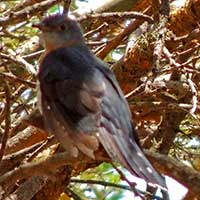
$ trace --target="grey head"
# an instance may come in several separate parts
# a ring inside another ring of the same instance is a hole
[[[39,28],[42,32],[41,37],[43,44],[46,50],[49,51],[62,47],[72,46],[77,45],[84,43],[83,36],[81,29],[79,25],[75,20],[70,18],[65,14],[56,14],[45,18],[39,23],[37,24],[33,24],[33,27]]]

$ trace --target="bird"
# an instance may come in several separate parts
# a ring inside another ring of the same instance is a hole
[[[80,152],[95,160],[94,152],[98,149],[100,142],[112,160],[117,162],[129,170],[132,174],[145,180],[147,183],[166,190],[166,185],[161,174],[156,171],[145,156],[141,147],[136,129],[134,127],[132,120],[132,115],[128,104],[114,74],[110,69],[106,63],[97,57],[95,55],[86,44],[81,27],[78,22],[67,15],[59,13],[46,17],[38,23],[33,25],[41,31],[41,38],[45,51],[40,61],[38,73],[39,87],[40,94],[39,99],[41,110],[48,132],[55,135],[57,139],[66,150],[70,152],[71,156],[77,157]]]

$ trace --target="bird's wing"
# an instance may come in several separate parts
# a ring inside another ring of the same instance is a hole
[[[149,183],[160,186],[165,188],[165,184],[162,178],[154,169],[146,158],[139,146],[139,142],[137,134],[132,124],[132,119],[130,111],[127,102],[124,97],[122,92],[113,74],[101,61],[97,67],[98,71],[99,69],[103,75],[104,79],[103,80],[106,86],[105,94],[103,98],[102,105],[102,114],[101,118],[99,138],[104,147],[111,157],[122,164],[135,174],[140,177],[145,179]]]
[[[104,96],[105,86],[103,81],[102,83],[102,74],[96,71],[92,72],[92,76],[89,75],[85,77],[85,71],[82,72],[81,78],[77,78],[78,74],[74,78],[74,75],[67,65],[57,61],[48,59],[48,62],[43,62],[42,67],[39,73],[40,86],[42,102],[42,109],[46,125],[49,129],[49,131],[56,135],[57,138],[64,147],[70,149],[73,155],[77,156],[77,148],[90,157],[94,157],[93,153],[98,147],[98,143],[97,138],[92,135],[91,133],[97,132],[100,122],[102,97]],[[82,65],[85,65],[82,60]]]

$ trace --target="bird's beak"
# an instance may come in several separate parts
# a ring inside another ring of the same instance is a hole
[[[44,28],[45,27],[43,23],[36,23],[32,24],[32,27],[37,28],[42,31]]]

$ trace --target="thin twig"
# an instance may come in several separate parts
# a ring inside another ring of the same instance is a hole
[[[79,17],[77,20],[81,22],[81,21],[86,20],[90,20],[94,18],[100,19],[105,21],[107,19],[111,19],[111,18],[115,20],[116,20],[116,18],[122,19],[133,18],[137,19],[142,20],[148,21],[149,23],[153,23],[153,21],[152,17],[142,13],[138,12],[137,12],[131,11],[133,12],[113,12],[105,13],[101,13],[86,15]]]
[[[191,108],[190,113],[193,117],[195,112],[196,111],[198,102],[198,98],[197,97],[198,93],[195,86],[193,81],[189,78],[187,80],[192,92],[192,110]]]
[[[10,113],[10,108],[11,104],[10,97],[10,90],[8,85],[6,81],[4,81],[5,98],[6,99],[5,118],[5,126],[4,133],[2,137],[2,140],[0,146],[0,163],[2,159],[2,157],[3,157],[6,146],[7,141],[9,136],[10,122],[11,124]]]
[[[50,137],[45,141],[40,145],[42,146],[40,146],[33,152],[27,156],[26,162],[29,161],[33,160],[38,154],[39,153],[43,151],[45,149],[56,143],[56,138],[53,136]]]
[[[194,56],[186,61],[187,62],[181,63],[181,66],[184,66],[189,64],[200,59],[200,55],[196,55],[198,56]]]
[[[180,64],[175,61],[172,56],[172,55],[167,48],[167,47],[164,46],[163,48],[163,52],[166,57],[169,61],[170,65],[173,65],[177,67],[180,67]]]
[[[70,6],[71,0],[65,0],[64,3],[64,7],[63,5],[64,9],[64,13],[68,13],[69,12],[69,8]]]
[[[179,42],[186,43],[194,39],[199,39],[200,35],[200,28],[199,27],[195,29],[190,33],[179,37],[175,37],[174,40],[175,42]]]
[[[24,59],[34,58],[41,55],[45,50],[41,50],[39,51],[38,51],[28,54],[22,56],[23,60]]]
[[[18,54],[17,57],[13,51],[11,54],[7,54],[3,53],[0,52],[0,57],[4,59],[9,60],[15,63],[17,63],[21,65],[26,68],[28,72],[32,74],[36,74],[36,71],[33,65],[30,64],[26,61],[20,56]],[[11,53],[11,48],[10,51]]]
[[[95,34],[94,33],[99,31],[103,28],[108,26],[108,23],[105,22],[98,27],[97,28],[90,31],[84,34],[84,37],[87,37],[91,35],[91,34]]]
[[[70,183],[74,183],[89,184],[94,184],[101,185],[107,187],[112,187],[121,189],[126,190],[133,191],[131,187],[127,185],[113,183],[104,181],[94,180],[87,180],[83,179],[85,180],[73,178],[70,181]],[[141,191],[141,190],[135,188],[136,191],[137,189],[137,192],[142,194],[145,195],[145,194],[149,194],[149,193],[145,191]]]
[[[125,96],[126,99],[130,99],[130,97],[134,96],[144,91],[146,84],[147,83],[143,83],[136,88],[127,94]]]
[[[143,19],[138,19],[133,21],[120,33],[113,39],[108,42],[103,48],[96,53],[97,56],[103,59],[111,50],[115,48],[120,44],[123,39],[129,35],[135,30],[143,23],[144,23],[145,20]],[[145,14],[149,14],[150,12],[150,7],[148,7],[144,12]]]
[[[75,200],[81,200],[81,199],[73,190],[68,187],[66,188],[65,188],[64,192],[70,197],[71,197]]]
[[[19,55],[17,54],[16,53],[16,52],[11,49],[8,49],[8,53],[14,57],[15,57],[16,61],[25,67],[26,70],[31,74],[36,75],[37,72],[36,71],[35,67],[31,64],[29,63]]]
[[[1,77],[8,80],[13,82],[17,82],[27,86],[31,88],[35,88],[36,87],[36,83],[24,80],[12,74],[8,73],[4,73],[0,72],[0,77]]]
[[[153,57],[153,65],[154,69],[158,70],[159,69],[161,56],[163,52],[163,48],[165,45],[165,39],[167,31],[166,25],[168,21],[169,13],[169,0],[162,0],[160,5],[159,2],[160,1],[154,0],[153,2],[153,6],[155,10],[154,13],[156,13],[154,16],[154,20],[155,20],[159,22],[156,32],[156,40],[154,44]]]
[[[29,6],[32,6],[33,4],[42,2],[44,0],[36,0],[32,1],[28,0],[23,0],[25,1],[20,1],[22,2],[18,3],[13,7],[12,7],[4,12],[3,13],[2,17],[3,16],[9,16],[11,13],[19,11]]]
[[[2,161],[0,165],[0,175],[1,175],[7,172],[12,169],[13,169],[21,164],[23,160],[24,160],[28,153],[29,154],[33,152],[42,145],[43,141],[38,143],[37,143],[29,147],[27,147],[14,153],[10,154],[4,156]]]
[[[139,191],[135,188],[136,184],[137,183],[130,182],[121,170],[112,162],[113,163],[111,163],[114,168],[118,173],[120,176],[122,180],[126,181],[129,185],[131,189],[134,194],[140,197],[142,197],[140,192],[137,192]]]
[[[34,3],[33,5],[26,7],[23,9],[13,13],[12,15],[4,17],[0,17],[0,26],[5,27],[9,25],[15,25],[20,22],[26,20],[32,16],[33,16],[38,13],[44,10],[45,10],[61,1],[62,0],[46,0],[39,3]]]

